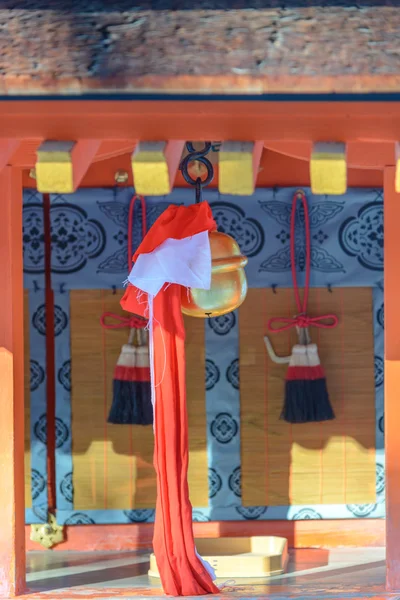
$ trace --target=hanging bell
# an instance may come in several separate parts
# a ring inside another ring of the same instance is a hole
[[[204,318],[221,316],[234,310],[242,304],[247,294],[247,282],[244,268],[248,261],[247,257],[243,256],[237,243],[232,237],[224,233],[215,231],[209,233],[212,264],[211,286],[209,290],[182,288],[182,312],[189,316]]]

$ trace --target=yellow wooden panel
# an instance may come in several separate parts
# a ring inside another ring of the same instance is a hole
[[[77,290],[71,292],[71,358],[72,380],[72,439],[74,482],[74,508],[79,509],[107,509],[148,508],[154,507],[156,498],[156,480],[153,465],[153,427],[114,425],[106,423],[112,397],[112,383],[114,368],[122,345],[128,341],[128,329],[104,330],[99,321],[101,314],[106,311],[124,314],[118,303],[123,292],[114,293],[103,290]],[[204,323],[194,319],[190,319],[185,322],[187,329],[187,379],[190,449],[190,467],[189,484],[193,506],[206,506],[208,501],[207,476],[208,471],[205,435],[206,429],[204,367]]]
[[[29,292],[24,290],[24,410],[24,429],[25,459],[24,463],[25,473],[25,505],[28,509],[32,507],[31,485],[31,459],[30,436],[30,358],[29,335]]]
[[[345,193],[347,189],[347,173],[346,150],[346,145],[342,143],[330,143],[318,142],[313,145],[310,161],[310,173],[311,187],[313,194],[320,194],[341,195]]]
[[[274,316],[292,316],[296,313],[292,289],[279,289],[276,293],[268,289],[251,289],[240,311],[240,381],[242,424],[242,492],[244,505],[294,505],[346,503],[366,503],[375,502],[375,404],[372,305],[372,292],[368,287],[332,290],[316,289],[310,291],[309,315],[336,313],[341,323],[335,330],[311,330],[312,338],[318,344],[321,361],[325,369],[331,401],[337,417],[333,422],[290,425],[280,419],[284,390],[284,382],[287,366],[274,364],[267,355],[263,341],[268,319]],[[269,335],[277,354],[287,355],[296,339],[295,331]]]

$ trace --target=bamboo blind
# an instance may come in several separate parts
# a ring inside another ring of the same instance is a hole
[[[25,451],[25,504],[27,508],[31,508],[32,504],[31,487],[31,460],[30,437],[30,358],[29,335],[29,292],[24,290],[24,375],[24,429]]]
[[[280,420],[284,388],[284,380],[287,366],[274,364],[267,355],[263,339],[269,318],[275,316],[292,316],[296,313],[292,289],[250,289],[246,300],[240,309],[240,370],[243,504],[247,506],[368,503],[375,502],[375,406],[372,290],[368,288],[333,289],[310,289],[309,315],[319,315],[334,312],[339,318],[339,327],[329,330],[311,330],[312,339],[318,343],[321,362],[326,372],[328,388],[336,416],[334,421],[319,424],[291,425]],[[271,334],[270,339],[278,355],[288,355],[297,335],[293,331]]]
[[[153,432],[151,427],[112,425],[106,422],[111,402],[113,372],[122,345],[127,342],[129,332],[126,328],[117,330],[104,330],[99,323],[103,312],[108,311],[125,316],[119,304],[122,292],[114,293],[104,290],[75,290],[70,293],[71,330],[72,408],[72,428],[74,491],[74,508],[79,509],[134,509],[154,507],[156,498],[156,479],[152,464],[153,450]],[[187,392],[190,450],[189,484],[192,504],[199,507],[208,505],[208,471],[206,438],[204,322],[199,319],[187,319],[185,323],[187,335],[186,351],[187,369]]]

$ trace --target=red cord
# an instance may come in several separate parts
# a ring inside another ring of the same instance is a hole
[[[131,316],[133,317],[126,317],[110,312],[104,312],[100,318],[100,322],[103,328],[111,330],[118,329],[126,327],[140,329],[146,327],[147,321],[139,317]],[[111,319],[115,322],[111,322],[106,323],[107,319]]]
[[[145,198],[142,196],[134,195],[130,202],[128,217],[128,271],[130,271],[133,265],[132,260],[132,246],[133,226],[134,208],[137,200],[139,200],[141,204],[142,210],[142,239],[144,238],[147,232],[146,215],[146,205]]]
[[[294,327],[305,328],[312,326],[320,328],[329,329],[335,327],[338,323],[337,315],[329,314],[317,317],[308,317],[307,310],[310,282],[311,243],[309,213],[307,201],[305,194],[302,190],[298,190],[293,196],[290,227],[290,245],[291,267],[293,286],[298,313],[293,319],[276,317],[272,318],[268,321],[268,329],[273,332],[281,332]],[[301,302],[297,278],[295,255],[295,237],[296,215],[297,204],[298,200],[302,201],[304,212],[305,233],[306,241],[305,283],[304,290],[303,301]],[[273,325],[278,323],[281,325],[277,327]]]
[[[110,312],[104,312],[100,319],[100,323],[104,329],[117,329],[127,327],[140,329],[145,327],[148,322],[138,317],[133,316],[129,318]],[[128,270],[130,271],[132,267],[132,244],[133,230],[134,210],[137,199],[140,201],[142,209],[142,240],[145,236],[147,231],[146,214],[146,205],[145,198],[142,196],[134,195],[130,202],[128,216]],[[107,323],[106,319],[112,319],[115,323]]]

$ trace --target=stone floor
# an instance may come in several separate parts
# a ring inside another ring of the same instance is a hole
[[[218,581],[221,591],[221,597],[232,597],[251,598],[255,597],[313,599],[325,597],[332,599],[347,598],[384,598],[385,562],[385,549],[370,549],[300,550],[291,552],[287,573],[267,579]],[[50,552],[29,552],[27,564],[28,597],[65,600],[78,598],[153,597],[163,596],[158,580],[149,580],[147,573],[149,564],[149,554],[129,552],[84,553]]]

